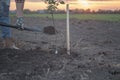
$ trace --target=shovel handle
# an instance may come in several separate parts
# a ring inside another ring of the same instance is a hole
[[[0,22],[0,26],[8,27],[12,28],[19,29],[20,26],[14,25],[9,24]],[[41,30],[33,28],[24,27],[24,28],[20,30],[23,30],[36,32],[41,32]]]

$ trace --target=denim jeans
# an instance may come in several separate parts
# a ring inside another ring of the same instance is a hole
[[[9,12],[10,0],[0,0],[0,22],[9,23],[10,23],[9,14]],[[11,36],[11,29],[8,27],[6,27],[0,26],[0,31],[1,29],[0,33],[1,31],[0,36],[0,37],[5,38],[10,38]]]

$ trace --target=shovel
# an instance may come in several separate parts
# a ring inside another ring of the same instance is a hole
[[[0,22],[0,26],[13,28],[23,30],[36,32],[41,32],[43,31],[35,28],[33,28],[25,27],[21,29],[19,27],[21,26],[9,24]]]
[[[0,26],[14,28],[15,29],[28,31],[37,32],[42,32],[46,34],[53,35],[54,35],[56,30],[55,29],[53,26],[48,26],[43,28],[43,30],[41,29],[36,28],[24,27],[20,29],[19,27],[21,26],[9,24],[0,22]]]

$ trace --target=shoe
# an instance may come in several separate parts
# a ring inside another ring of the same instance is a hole
[[[4,41],[4,48],[17,49],[18,51],[19,48],[15,46],[15,45],[12,38],[5,38]]]
[[[13,44],[10,48],[13,49],[19,50],[19,48]]]
[[[19,27],[17,28],[23,30],[24,29],[23,25],[24,27],[24,22],[23,17],[18,17],[16,23],[16,25]]]

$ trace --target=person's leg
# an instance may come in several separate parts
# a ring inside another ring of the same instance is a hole
[[[4,38],[11,38],[12,37],[11,33],[11,29],[8,27],[2,27],[1,25],[1,37]],[[7,17],[1,17],[0,20],[0,22],[9,23],[9,18]]]
[[[9,48],[18,49],[14,44],[12,39],[11,30],[9,27],[6,27],[0,26],[1,28],[1,33],[2,35],[1,36],[4,40],[4,46],[5,48]],[[10,23],[9,16],[9,12],[10,0],[0,0],[0,22],[6,23]]]
[[[9,12],[10,0],[0,0],[0,22],[9,23],[10,23],[9,16]],[[2,34],[1,37],[3,38],[7,38],[11,37],[11,29],[7,27],[2,27],[1,25],[1,30]]]

